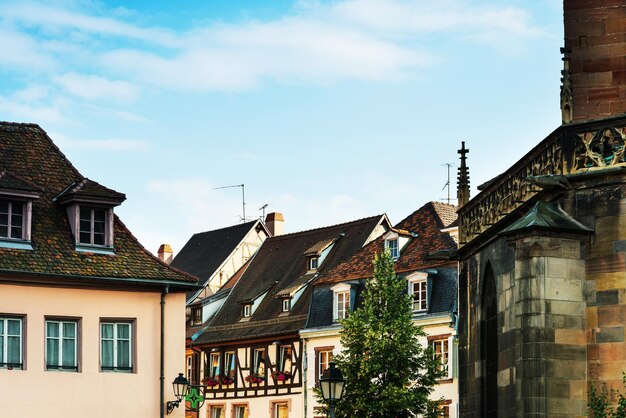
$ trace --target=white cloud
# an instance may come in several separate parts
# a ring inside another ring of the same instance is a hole
[[[54,58],[41,47],[37,40],[26,34],[4,26],[0,26],[0,50],[3,52],[0,55],[0,66],[19,69],[26,68],[35,70],[38,72],[46,71],[56,66]]]
[[[62,109],[66,106],[63,100],[56,100],[51,104],[29,103],[18,99],[8,98],[0,96],[0,111],[6,115],[10,116],[11,120],[27,122],[35,122],[39,123],[44,122],[59,123],[68,121],[63,115]],[[28,92],[25,98],[28,99]]]
[[[130,102],[135,100],[139,94],[139,88],[127,82],[110,80],[99,76],[79,74],[70,72],[53,78],[55,82],[72,95],[91,100],[104,99],[113,99],[125,102]]]

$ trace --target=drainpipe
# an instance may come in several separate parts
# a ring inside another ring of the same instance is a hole
[[[169,292],[169,287],[170,286],[166,285],[163,290],[161,294],[161,315],[160,338],[160,418],[164,418],[165,413],[164,384],[164,370],[165,366],[164,353],[165,323],[165,297]]]

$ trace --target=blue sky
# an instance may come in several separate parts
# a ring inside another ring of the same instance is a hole
[[[261,205],[284,213],[288,233],[386,212],[394,224],[426,202],[445,198],[446,163],[453,163],[452,182],[455,186],[459,142],[464,139],[470,149],[469,162],[472,188],[498,174],[559,125],[559,86],[562,38],[562,2],[555,0],[448,0],[226,1],[71,1],[0,1],[0,120],[39,123],[84,175],[128,195],[128,199],[116,212],[148,249],[155,252],[161,242],[169,242],[177,252],[193,233],[237,223],[241,215],[241,190],[212,188],[245,183],[248,217],[258,216]]]

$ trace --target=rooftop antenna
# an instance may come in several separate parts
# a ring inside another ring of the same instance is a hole
[[[265,219],[265,210],[268,206],[268,204],[265,204],[260,208],[258,210],[262,211],[262,216],[261,220],[264,221]]]
[[[245,199],[245,185],[243,184],[237,184],[239,185],[235,185],[218,187],[213,188],[214,190],[219,189],[233,188],[237,188],[240,187],[242,191],[242,206],[243,216],[240,220],[245,223],[246,222],[246,218],[245,207],[246,206]]]
[[[443,165],[447,166],[447,181],[443,187],[442,190],[446,189],[447,187],[447,198],[442,198],[442,200],[447,200],[448,205],[452,199],[451,200],[450,193],[450,170],[453,165],[452,163],[444,163]]]

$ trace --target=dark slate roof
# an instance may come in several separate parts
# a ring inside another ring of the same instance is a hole
[[[43,187],[37,185],[19,176],[9,172],[6,170],[0,170],[0,191],[18,192],[22,192],[38,194],[43,191]]]
[[[456,207],[431,201],[413,213],[396,225],[394,229],[406,230],[415,235],[401,250],[400,258],[394,263],[395,270],[401,278],[414,271],[429,271],[430,299],[428,314],[454,311],[457,292],[457,275],[456,262],[432,256],[444,252],[453,252],[458,247],[448,233],[441,232],[451,221],[454,216],[445,212],[456,213]],[[322,275],[315,281],[308,321],[306,327],[313,328],[328,326],[333,323],[333,297],[332,286],[337,283],[353,283],[357,289],[355,308],[358,308],[361,302],[361,293],[365,286],[365,281],[373,276],[373,255],[384,251],[384,238],[382,236],[367,245],[344,262]]]
[[[318,273],[323,274],[351,256],[362,247],[377,225],[387,218],[381,215],[347,223],[267,238],[239,280],[232,289],[227,301],[213,319],[205,332],[196,340],[196,344],[206,343],[212,344],[249,338],[259,338],[297,332],[305,326],[312,287],[308,285],[287,316],[281,316],[281,301],[277,296],[288,290],[293,290],[293,286],[303,282],[303,276],[307,276],[307,250],[319,242],[336,239],[332,247],[318,269]],[[268,291],[268,292],[248,322],[240,322],[242,311],[241,301],[249,301]]]
[[[84,201],[100,200],[107,201],[117,205],[122,203],[126,198],[125,194],[116,191],[105,187],[94,181],[87,178],[83,178],[74,182],[68,187],[57,197],[60,203],[73,200]]]
[[[458,247],[448,233],[441,232],[456,214],[456,207],[438,202],[429,202],[397,224],[394,228],[408,231],[418,236],[413,238],[402,248],[400,257],[395,263],[395,272],[413,271],[442,265],[445,261],[434,259],[428,256],[444,250],[454,250]],[[384,238],[381,236],[369,244],[349,259],[326,273],[317,280],[315,284],[342,282],[348,280],[371,277],[373,273],[373,266],[372,262],[374,255],[382,252],[384,248]]]
[[[199,285],[205,286],[210,277],[214,274],[219,267],[242,241],[247,234],[261,222],[256,220],[248,222],[210,231],[198,233],[194,234],[171,262],[171,266],[191,274],[199,278]],[[187,297],[191,297],[196,292],[190,292]]]
[[[559,206],[558,202],[548,202],[538,201],[525,216],[518,220],[500,233],[502,234],[509,234],[526,230],[548,230],[566,232],[591,233],[592,231],[572,217]]]
[[[114,255],[107,255],[78,252],[74,250],[74,243],[65,208],[53,200],[75,182],[80,182],[85,179],[72,165],[39,125],[0,122],[0,167],[41,189],[40,197],[33,200],[32,223],[32,250],[24,250],[0,248],[0,274],[7,274],[27,276],[37,275],[72,279],[109,279],[124,280],[138,279],[153,283],[167,281],[190,285],[197,281],[195,277],[168,267],[145,249],[118,218],[114,217]]]

